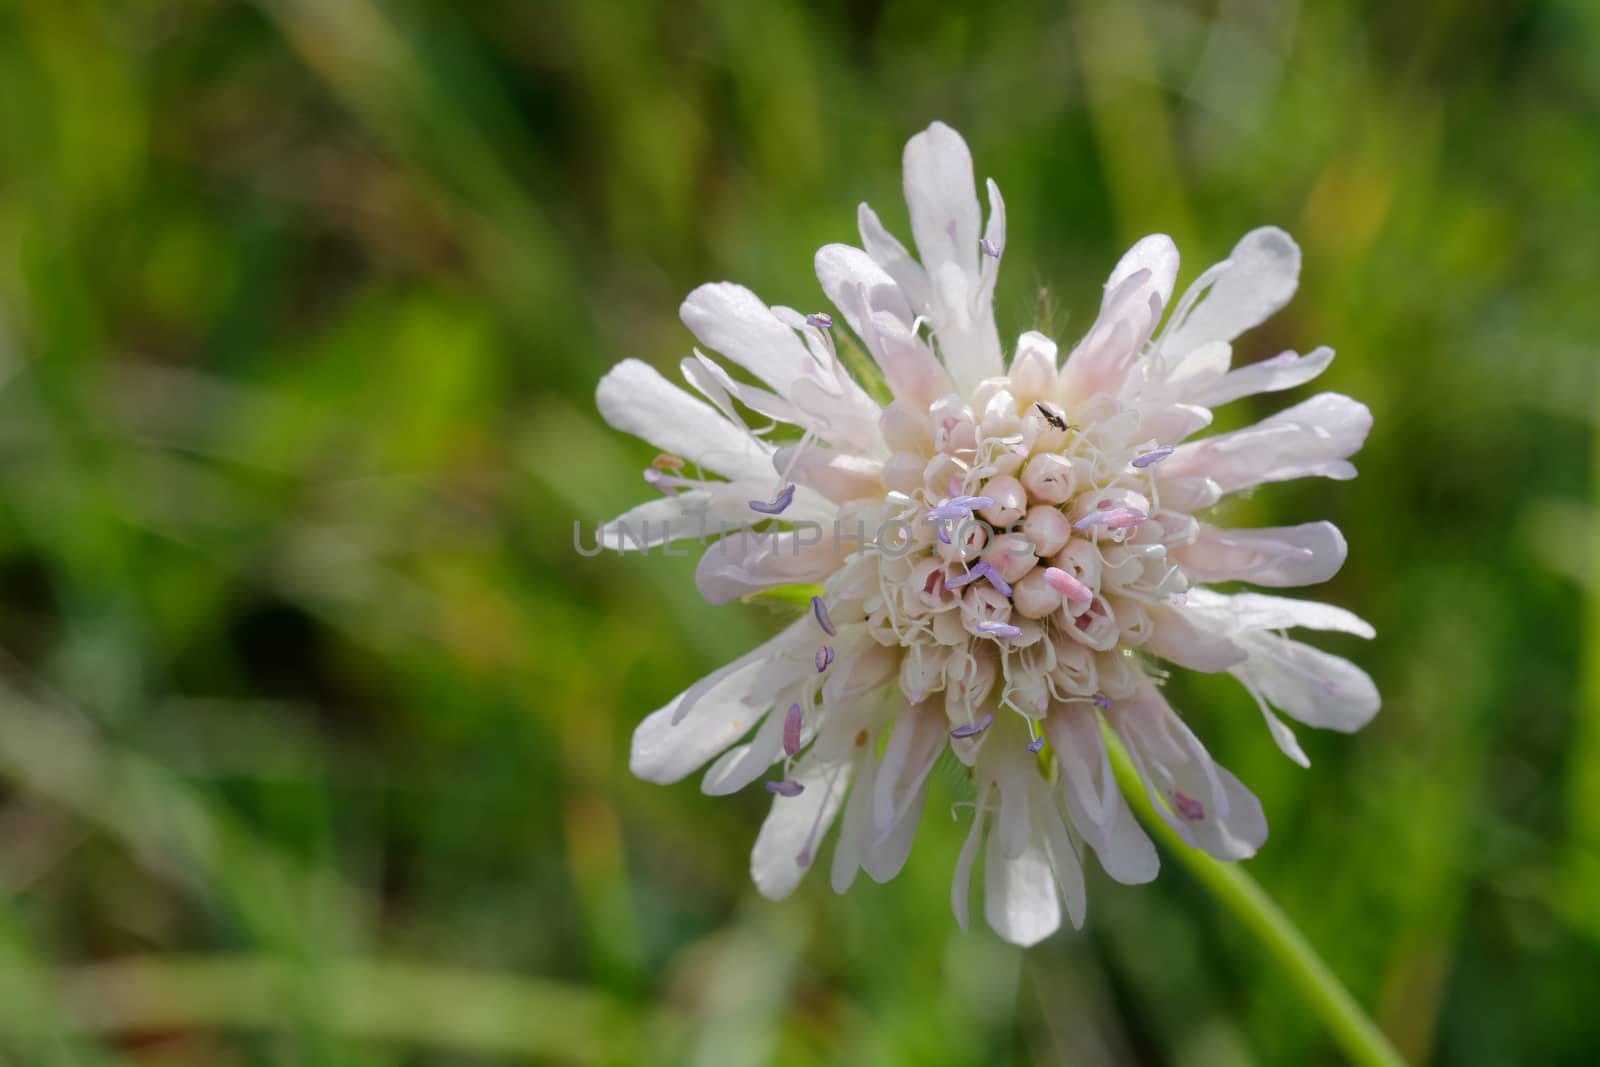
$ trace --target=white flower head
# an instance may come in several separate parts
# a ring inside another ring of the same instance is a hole
[[[970,833],[956,863],[952,907],[966,928],[971,868],[982,848],[987,921],[1005,939],[1027,945],[1084,916],[1084,844],[1113,878],[1130,884],[1154,877],[1157,854],[1114,784],[1100,722],[1121,738],[1161,815],[1186,842],[1228,861],[1254,855],[1268,832],[1258,799],[1210,756],[1146,671],[1157,662],[1235,676],[1256,699],[1279,748],[1302,765],[1307,760],[1279,713],[1308,725],[1353,732],[1377,712],[1378,692],[1360,668],[1283,635],[1294,627],[1373,635],[1362,620],[1331,606],[1258,594],[1221,595],[1205,583],[1240,581],[1273,588],[1324,582],[1343,564],[1346,542],[1329,522],[1265,529],[1221,529],[1196,516],[1225,496],[1263,483],[1312,476],[1346,479],[1371,423],[1366,407],[1340,394],[1322,393],[1249,428],[1188,441],[1211,423],[1213,406],[1310,381],[1333,359],[1326,347],[1230,369],[1231,341],[1287,303],[1297,284],[1300,251],[1287,233],[1268,227],[1246,234],[1227,260],[1203,272],[1169,311],[1180,257],[1166,235],[1139,240],[1110,273],[1097,320],[1063,361],[1048,336],[1022,333],[1006,368],[991,299],[1007,240],[1003,201],[991,180],[983,219],[966,142],[937,122],[906,145],[903,177],[917,259],[862,205],[859,248],[830,244],[816,253],[816,275],[839,317],[768,306],[749,290],[726,282],[699,287],[681,307],[694,336],[763,384],[741,382],[699,349],[681,367],[699,400],[637,360],[620,363],[598,385],[603,417],[665,451],[646,476],[664,495],[602,528],[601,543],[622,550],[699,536],[709,522],[736,530],[705,551],[696,581],[712,603],[795,582],[821,586],[811,610],[770,641],[702,680],[644,721],[634,736],[631,769],[646,780],[672,783],[710,762],[703,789],[730,794],[767,775],[774,806],[753,848],[753,880],[771,898],[789,894],[816,859],[824,832],[841,823],[829,877],[841,893],[862,869],[879,882],[894,877],[907,858],[935,762],[948,747],[976,786]],[[892,399],[882,405],[844,369],[836,336],[846,325],[874,360]]]

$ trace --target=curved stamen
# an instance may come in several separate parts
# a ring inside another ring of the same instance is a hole
[[[771,515],[779,515],[792,504],[796,490],[796,484],[790,483],[770,502],[765,502],[752,500],[747,502],[750,509],[759,513]]]
[[[827,606],[819,596],[812,596],[811,603],[813,614],[820,628],[829,636],[836,636],[837,632],[828,612]]]
[[[1143,469],[1158,463],[1172,455],[1174,451],[1173,446],[1162,446],[1137,456],[1130,462],[1134,468]]]

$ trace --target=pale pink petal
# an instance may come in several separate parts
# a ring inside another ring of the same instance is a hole
[[[979,808],[975,813],[967,836],[959,853],[953,873],[951,895],[952,909],[959,927],[963,932],[968,931],[971,872],[983,834],[983,829],[986,817],[981,805],[981,793]]]
[[[890,275],[902,291],[915,314],[924,315],[929,313],[931,297],[927,273],[904,246],[890,234],[870,207],[864,203],[858,207],[858,227],[864,248],[870,257]]]
[[[1044,791],[1042,796],[1036,799],[1034,822],[1039,826],[1047,858],[1058,888],[1066,904],[1067,913],[1074,928],[1081,929],[1086,915],[1086,891],[1083,867],[1060,812],[1050,798],[1048,791]]]
[[[1216,620],[1234,634],[1251,630],[1273,630],[1304,628],[1342,632],[1369,639],[1375,636],[1373,626],[1352,613],[1336,606],[1313,601],[1254,593],[1228,595],[1198,589],[1189,594],[1187,606]]]
[[[1198,739],[1170,708],[1152,682],[1145,678],[1133,698],[1115,702],[1107,718],[1125,745],[1161,817],[1184,841],[1222,860],[1239,860],[1254,855],[1267,838],[1267,827],[1259,801],[1232,774],[1214,762]]]
[[[774,681],[804,679],[811,648],[806,620],[801,620],[764,644],[705,677],[641,722],[633,736],[629,768],[637,777],[660,784],[677,782],[740,738],[767,715]]]
[[[949,387],[948,379],[932,350],[913,330],[914,314],[902,289],[879,264],[863,251],[844,245],[827,245],[818,251],[815,261],[817,275],[829,300],[842,312],[849,326],[861,339],[881,369],[895,397],[926,404]]]
[[[1185,294],[1184,302],[1196,301],[1186,316],[1180,306],[1159,345],[1165,353],[1185,353],[1211,341],[1229,341],[1271,316],[1288,302],[1297,288],[1301,257],[1298,247],[1289,235],[1276,227],[1261,227],[1243,236],[1219,270],[1202,276],[1209,289]]]
[[[689,294],[679,310],[681,319],[702,343],[737,363],[769,385],[779,395],[788,399],[797,381],[819,379],[820,367],[792,328],[784,324],[758,296],[743,286],[725,282],[702,285]]]
[[[1116,784],[1097,719],[1091,709],[1054,709],[1043,725],[1060,764],[1063,795],[1073,825],[1097,855],[1107,875],[1124,884],[1140,884],[1154,879],[1160,863],[1152,842],[1140,826]]]
[[[1099,315],[1087,334],[1067,358],[1061,377],[1063,391],[1068,400],[1082,401],[1099,393],[1115,393],[1120,389],[1154,329],[1169,298],[1178,264],[1177,248],[1167,235],[1155,234],[1141,239],[1123,256],[1108,279]]]
[[[803,527],[797,530],[737,531],[712,544],[701,556],[695,575],[697,587],[708,603],[721,604],[773,586],[797,583],[819,584],[838,569],[844,544],[831,536],[832,531],[814,527]]]
[[[1316,378],[1330,365],[1334,356],[1334,350],[1324,345],[1303,356],[1291,351],[1230,371],[1213,384],[1185,395],[1191,402],[1209,408],[1214,408],[1247,396],[1290,389]]]
[[[980,267],[980,214],[970,153],[960,134],[938,121],[908,142],[903,159],[904,186],[914,239],[930,284],[928,313],[933,322],[942,359],[959,388],[969,393],[982,380],[1002,373],[1001,353],[990,301],[983,291]]]
[[[874,793],[872,808],[874,828],[879,835],[885,834],[903,818],[917,793],[924,785],[935,762],[945,746],[948,724],[943,712],[930,703],[910,706],[897,716],[884,750]]]
[[[752,783],[783,757],[783,733],[785,716],[769,713],[751,742],[731,748],[715,760],[702,777],[701,788],[704,794],[716,796],[728,795],[738,792]]]
[[[670,383],[650,365],[632,359],[619,362],[601,379],[596,392],[597,408],[612,427],[640,438],[663,451],[729,478],[774,478],[770,446],[756,440],[709,405]]]
[[[1328,581],[1341,567],[1348,551],[1344,537],[1333,523],[1315,522],[1296,526],[1249,529],[1223,529],[1201,524],[1196,541],[1172,549],[1172,555],[1196,582],[1242,581],[1269,587],[1303,586]]]
[[[855,765],[854,782],[846,802],[830,870],[830,884],[834,892],[842,894],[849,889],[862,865],[863,849],[871,844],[870,799],[873,792],[876,764],[864,747],[853,757]]]
[[[1271,705],[1306,725],[1343,732],[1354,732],[1367,724],[1380,708],[1379,692],[1368,674],[1345,659],[1273,633],[1253,633],[1240,638],[1249,653],[1249,659],[1231,672]]]
[[[839,810],[850,780],[851,762],[847,759],[828,764],[805,756],[795,765],[792,776],[805,790],[796,797],[775,796],[770,812],[759,833],[752,852],[751,865],[752,878],[759,891],[769,899],[780,900],[792,893],[814,862],[824,836]]]
[[[1162,478],[1175,482],[1194,477],[1211,479],[1225,495],[1259,484],[1319,475],[1343,481],[1355,477],[1356,470],[1346,459],[1361,447],[1371,426],[1371,415],[1366,406],[1339,394],[1323,393],[1247,428],[1181,445],[1161,467]]]
[[[1015,857],[1006,855],[998,834],[991,834],[985,856],[985,914],[990,927],[1006,941],[1024,947],[1038,943],[1059,928],[1061,919],[1060,902],[1050,862],[1042,845],[1031,845]]]
[[[1143,646],[1146,651],[1185,668],[1206,673],[1215,673],[1224,671],[1242,662],[1246,656],[1245,651],[1232,641],[1219,624],[1187,608],[1174,605],[1151,605],[1148,610],[1153,623],[1152,634]]]
[[[950,262],[975,283],[980,252],[980,208],[976,195],[972,158],[965,142],[956,131],[937,121],[908,141],[903,156],[904,193],[910,215],[913,236],[924,269],[931,275],[941,266]]]

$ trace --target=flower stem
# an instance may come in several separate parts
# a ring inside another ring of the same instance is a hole
[[[1167,848],[1229,912],[1245,926],[1283,970],[1306,1005],[1324,1023],[1336,1044],[1352,1062],[1369,1067],[1404,1067],[1404,1060],[1329,968],[1296,925],[1240,865],[1220,862],[1183,842],[1155,811],[1143,784],[1125,751],[1114,738],[1108,738],[1111,757],[1118,783],[1143,822],[1150,827]]]

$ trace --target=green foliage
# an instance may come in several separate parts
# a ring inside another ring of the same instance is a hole
[[[1327,342],[1341,353],[1322,384],[1368,401],[1377,421],[1356,483],[1275,486],[1229,506],[1235,525],[1334,519],[1349,536],[1350,563],[1320,594],[1373,620],[1377,641],[1327,640],[1376,676],[1386,708],[1358,737],[1301,734],[1312,769],[1282,760],[1248,698],[1227,679],[1174,677],[1174,696],[1214,751],[1263,797],[1273,838],[1249,868],[1412,1062],[1590,1063],[1600,1032],[1600,632],[1593,515],[1600,153],[1600,8],[1573,0],[1486,5],[880,4],[298,0],[24,1],[0,12],[0,556],[0,1064],[916,1064],[1336,1062],[1334,1047],[1268,958],[1178,863],[1138,889],[1091,874],[1088,927],[1023,954],[951,922],[949,875],[967,823],[946,816],[971,791],[957,770],[937,775],[917,845],[901,877],[834,897],[819,872],[782,906],[755,896],[746,869],[766,795],[717,798],[628,776],[628,735],[642,716],[783,624],[805,601],[706,606],[694,591],[692,558],[578,556],[571,536],[644,500],[649,449],[600,425],[591,396],[607,365],[633,355],[670,371],[693,343],[673,313],[694,284],[729,277],[798,310],[823,308],[810,260],[819,244],[853,240],[855,204],[868,199],[900,234],[899,147],[935,117],[957,126],[1006,195],[1009,234],[997,301],[1005,335],[1039,325],[1068,347],[1089,320],[1120,249],[1153,229],[1178,237],[1188,279],[1255,224],[1285,225],[1306,251],[1296,303],[1238,347],[1241,361]],[[1271,396],[1226,415],[1232,424],[1277,408]]]

